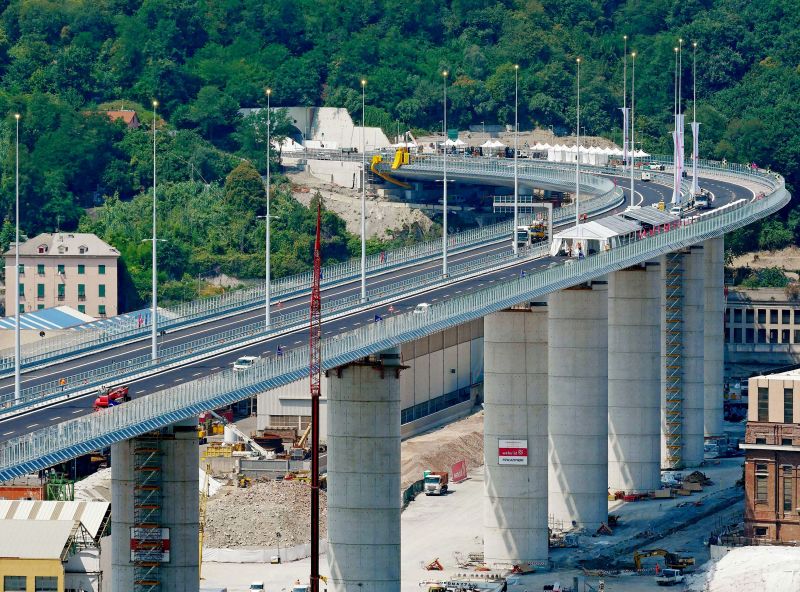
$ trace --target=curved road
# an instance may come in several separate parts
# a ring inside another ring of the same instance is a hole
[[[290,349],[307,344],[306,328],[282,336],[273,338],[170,370],[129,382],[131,396],[135,398],[208,375],[229,367],[241,355],[271,356],[276,354],[277,348]],[[446,286],[432,289],[421,295],[398,299],[393,303],[394,313],[408,311],[421,302],[433,303],[520,275],[522,270],[531,271],[547,266],[561,258],[548,257],[523,261],[518,264],[474,278],[454,281]],[[95,394],[87,394],[64,402],[37,409],[0,421],[0,441],[76,417],[91,412]],[[149,351],[149,342],[140,341],[26,373],[23,377],[23,388],[69,376],[89,368],[144,354]],[[263,318],[264,309],[260,308],[193,327],[178,330],[163,337],[163,345],[175,345],[221,331],[253,323]],[[375,314],[390,314],[385,304],[323,324],[323,332],[328,335],[346,331],[374,321]],[[754,197],[752,191],[741,186],[717,180],[702,179],[702,186],[715,194],[717,207],[738,199]],[[392,271],[375,278],[368,283],[368,289],[388,284],[410,275],[432,271],[441,266],[441,259],[435,259],[415,266]],[[642,199],[642,205],[650,205],[664,199],[668,204],[673,189],[655,182],[636,184],[636,204]],[[448,257],[452,263],[468,261],[490,254],[509,250],[508,242],[480,246],[471,251]],[[359,280],[322,291],[324,299],[357,294],[360,289]],[[308,304],[307,295],[285,300],[282,311],[305,309]],[[0,379],[0,395],[13,392],[13,378]],[[629,179],[615,178],[620,186],[629,188]],[[627,204],[630,198],[629,189],[624,189]],[[624,205],[609,213],[605,216],[625,209]]]

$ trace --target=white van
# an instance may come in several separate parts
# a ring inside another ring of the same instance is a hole
[[[641,181],[645,182],[650,181],[652,181],[652,177],[651,173],[646,171],[642,171],[641,176]]]
[[[427,313],[428,309],[430,308],[430,304],[426,303],[422,302],[424,303],[419,303],[415,308],[413,312],[415,314],[422,314]]]

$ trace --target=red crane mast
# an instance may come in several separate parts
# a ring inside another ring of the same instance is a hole
[[[318,203],[317,219],[313,258],[313,270],[310,309],[309,358],[311,406],[311,543],[310,592],[318,592],[320,576],[319,569],[319,494],[320,485],[319,478],[319,447],[321,360],[321,305],[320,286],[321,264],[321,203]]]

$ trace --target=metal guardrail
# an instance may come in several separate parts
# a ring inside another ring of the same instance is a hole
[[[149,321],[140,326],[137,318],[131,317],[114,325],[102,320],[88,325],[93,328],[73,332],[26,345],[23,349],[22,364],[25,368],[39,365],[43,362],[67,357],[95,349],[103,349],[125,342],[148,337],[150,333]],[[263,283],[255,287],[225,293],[218,296],[197,300],[161,310],[157,319],[162,330],[170,330],[210,318],[215,318],[261,306],[265,297],[265,288]],[[441,255],[441,239],[427,241],[369,256],[366,263],[368,273],[384,271]],[[510,235],[512,222],[506,221],[453,234],[449,246],[455,253],[489,243]],[[272,283],[272,300],[276,301],[307,291],[310,285],[310,271],[277,280]],[[346,280],[356,278],[360,273],[360,260],[352,259],[345,262],[327,266],[322,271],[322,287],[329,287]],[[586,182],[596,192],[602,189],[603,193],[589,198],[581,205],[593,212],[598,204],[591,204],[592,200],[601,199],[609,200],[613,194],[613,183],[603,180],[593,184]],[[10,372],[14,366],[13,349],[0,350],[0,374]],[[574,215],[574,205],[558,209],[554,217],[555,224]],[[536,167],[544,179],[559,179],[558,170],[550,166]],[[486,170],[494,170],[494,163]],[[589,174],[587,180],[595,179]]]
[[[789,196],[780,178],[777,186],[769,196],[722,211],[717,215],[691,218],[679,227],[576,261],[547,268],[539,272],[505,282],[431,306],[425,314],[403,314],[325,339],[323,343],[323,368],[330,369],[437,331],[473,320],[516,304],[554,292],[654,258],[660,255],[713,238],[779,210],[789,201]],[[67,421],[0,443],[0,481],[41,469],[76,456],[192,417],[207,409],[220,407],[303,378],[308,373],[308,353],[306,348],[285,351],[284,355],[259,361],[246,374],[226,371],[140,398],[120,406]]]

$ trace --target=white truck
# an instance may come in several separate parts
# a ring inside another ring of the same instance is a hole
[[[424,492],[426,496],[435,495],[443,495],[447,493],[448,489],[448,480],[449,476],[448,472],[442,472],[426,471],[424,475]]]
[[[660,574],[656,576],[656,584],[660,586],[670,586],[685,582],[685,577],[681,571],[677,569],[665,568]]]
[[[704,190],[701,190],[701,193],[694,196],[694,201],[696,209],[707,209],[711,207],[710,196],[708,192]]]

